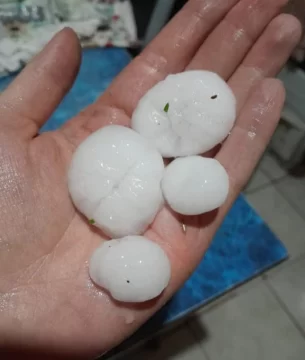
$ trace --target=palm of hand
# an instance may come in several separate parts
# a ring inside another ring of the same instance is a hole
[[[257,1],[252,9],[248,0],[231,0],[221,4],[194,0],[189,3],[154,42],[120,75],[100,99],[58,131],[34,137],[37,129],[47,118],[73,81],[79,60],[79,50],[76,38],[70,30],[63,31],[26,69],[0,99],[2,130],[0,141],[1,174],[0,179],[1,196],[0,239],[0,333],[3,344],[18,344],[62,353],[89,356],[109,349],[129,335],[160,307],[184,281],[200,260],[221,221],[249,176],[266,145],[278,120],[283,102],[283,90],[278,81],[264,78],[275,75],[287,58],[300,36],[299,23],[287,14],[278,16],[263,30],[276,14],[285,1]],[[128,124],[131,112],[142,94],[168,73],[201,68],[216,71],[227,80],[237,96],[239,117],[231,135],[216,156],[227,169],[232,183],[228,202],[216,213],[190,218],[179,218],[165,208],[158,215],[146,235],[160,244],[168,254],[172,265],[172,281],[161,297],[146,304],[130,306],[116,303],[105,293],[91,284],[88,274],[87,262],[93,250],[103,239],[74,208],[67,191],[66,172],[74,149],[88,134],[109,123]],[[215,42],[219,53],[224,52],[229,55],[225,59],[220,56],[215,59]],[[254,27],[251,17],[254,10],[257,21]],[[219,22],[229,10],[226,19]],[[233,19],[240,24],[232,26]],[[209,31],[218,24],[213,33]]]

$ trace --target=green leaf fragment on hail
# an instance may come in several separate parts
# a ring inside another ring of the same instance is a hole
[[[89,222],[89,223],[93,225],[94,223],[95,225],[95,220],[94,219],[90,219]]]
[[[169,103],[167,103],[164,108],[164,112],[166,112],[167,113],[169,109]]]

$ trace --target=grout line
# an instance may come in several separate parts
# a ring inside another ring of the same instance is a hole
[[[276,178],[274,178],[271,176],[270,175],[266,170],[260,167],[257,168],[271,181],[269,182],[273,183],[280,182],[282,180],[290,176],[289,175],[287,172],[286,174]]]
[[[305,222],[305,213],[304,213],[301,211],[300,210],[291,199],[289,196],[287,196],[286,192],[281,191],[276,185],[277,185],[282,181],[278,181],[274,183],[274,186],[276,190],[287,202]],[[283,178],[282,180],[284,180]]]
[[[192,336],[196,341],[196,342],[200,348],[200,349],[203,353],[206,359],[207,360],[211,360],[210,356],[209,356],[204,348],[204,347],[199,337],[197,336],[196,331],[195,332],[190,324],[190,320],[189,319],[186,323],[186,327],[187,326],[189,331],[192,335]]]
[[[305,331],[302,327],[297,321],[293,315],[290,311],[288,307],[283,301],[274,288],[268,279],[267,279],[263,281],[265,281],[267,287],[277,301],[280,306],[289,318],[292,323],[299,332],[305,341]]]
[[[284,176],[280,178],[271,180],[271,183],[275,186],[279,184],[289,178],[288,174],[287,176]]]
[[[275,179],[270,178],[270,182],[273,184],[276,184],[281,182],[289,177],[288,173],[287,175],[284,175],[278,178],[273,178]],[[267,176],[266,173],[265,175]]]
[[[267,184],[262,185],[252,190],[243,192],[246,195],[251,195],[263,189],[265,189],[269,186],[273,186],[276,191],[283,197],[296,213],[305,221],[305,214],[303,214],[303,212],[299,210],[299,208],[295,206],[294,202],[286,195],[286,193],[281,191],[277,186],[279,184],[284,180],[289,178],[288,174],[281,177],[277,179],[272,179],[261,169],[259,170],[265,174],[270,180],[271,181]]]
[[[305,253],[301,253],[301,254],[294,257],[295,258],[291,258],[289,257],[288,259],[277,266],[271,268],[261,275],[263,280],[265,281],[267,280],[269,281],[273,279],[271,278],[277,276],[284,271],[288,270],[293,266],[302,261],[304,261],[305,257]]]
[[[244,195],[249,195],[259,191],[268,187],[272,185],[272,182],[270,181],[266,183],[258,186],[254,188],[247,190],[243,191]]]
[[[205,349],[201,346],[200,347],[200,348],[204,355],[206,359],[207,360],[211,360],[210,356],[208,354]]]

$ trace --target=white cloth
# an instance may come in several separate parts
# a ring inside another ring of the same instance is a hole
[[[10,29],[8,25],[0,24],[0,76],[8,73],[17,71],[25,63],[26,63],[45,46],[48,41],[59,31],[65,27],[69,27],[73,29],[79,37],[83,46],[110,46],[128,47],[137,42],[137,32],[132,7],[129,1],[111,3],[94,0],[90,1],[80,0],[24,0],[21,6],[38,6],[42,8],[45,19],[41,22],[23,23],[17,21],[15,26],[19,27],[17,34],[10,35]],[[1,12],[1,0],[0,1],[0,14]]]

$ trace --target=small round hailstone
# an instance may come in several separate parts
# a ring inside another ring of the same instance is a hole
[[[222,165],[216,160],[199,156],[189,156],[191,157],[180,158],[176,159],[167,166],[161,185],[165,199],[171,208],[178,213],[185,215],[197,215],[214,210],[222,205],[225,201],[228,195],[229,187],[229,179],[226,171]]]
[[[178,74],[170,75],[147,92],[139,102],[132,116],[132,128],[153,143],[164,157],[177,157],[201,154],[211,149],[226,138],[233,126],[236,115],[236,102],[234,94],[224,80],[215,73],[207,71],[188,71]]]
[[[90,276],[94,283],[109,291],[112,297],[118,301],[127,302],[142,302],[147,301],[156,297],[166,288],[169,282],[171,273],[170,263],[165,253],[159,245],[152,241],[142,236],[128,236],[123,238],[104,242],[100,247],[95,250],[90,260],[89,269]]]
[[[77,149],[73,156],[68,175],[68,185],[71,197],[77,209],[87,217],[90,223],[102,229],[105,234],[111,237],[118,237],[141,234],[154,219],[163,203],[163,198],[160,184],[164,171],[164,165],[162,157],[158,152],[149,142],[134,131],[122,126],[112,125],[103,128],[90,135]]]

